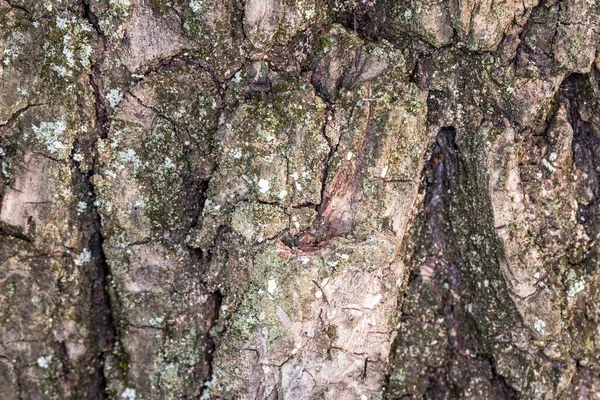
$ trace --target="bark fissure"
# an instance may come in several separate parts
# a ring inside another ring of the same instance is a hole
[[[90,202],[91,228],[92,232],[88,244],[92,259],[96,268],[96,276],[92,283],[92,302],[90,306],[90,312],[93,316],[92,323],[95,330],[95,340],[98,351],[97,360],[97,369],[95,373],[98,395],[105,399],[110,397],[105,367],[107,359],[113,353],[114,345],[118,339],[118,335],[112,299],[108,289],[110,282],[110,269],[104,248],[104,240],[101,216],[98,207],[99,201],[94,183],[94,175],[99,173],[99,155],[97,147],[99,141],[107,138],[110,127],[109,109],[102,88],[102,68],[107,50],[106,37],[88,1],[82,1],[84,16],[96,32],[97,40],[93,55],[94,61],[91,67],[91,72],[88,76],[90,85],[94,98],[95,111],[94,132],[87,149],[83,149],[85,154],[92,157],[91,168],[86,172],[80,170],[79,162],[73,160],[71,153],[71,161],[75,168],[84,187],[89,195]],[[80,107],[80,114],[83,119],[82,111]]]
[[[86,1],[82,1],[84,16],[96,32],[97,38],[96,47],[93,53],[94,57],[89,76],[89,81],[95,97],[96,128],[98,138],[103,139],[107,138],[110,127],[109,109],[103,88],[102,67],[105,60],[105,56],[107,49],[106,36],[99,24],[98,19],[92,10],[90,4]]]
[[[416,250],[412,257],[413,266],[402,303],[401,323],[393,348],[402,354],[407,347],[414,346],[422,339],[410,332],[403,332],[403,326],[422,330],[420,334],[429,337],[425,332],[430,329],[445,337],[446,347],[436,347],[440,336],[426,345],[432,347],[432,352],[440,352],[432,360],[412,361],[400,357],[396,360],[392,359],[392,373],[386,377],[386,388],[389,398],[396,396],[411,396],[418,392],[426,399],[455,398],[463,396],[466,389],[465,376],[456,375],[457,365],[472,377],[481,374],[479,378],[486,380],[495,398],[506,399],[516,399],[515,391],[495,368],[493,355],[489,353],[485,342],[485,335],[478,327],[478,323],[467,312],[472,305],[466,297],[474,301],[470,287],[475,277],[465,270],[461,240],[470,228],[462,225],[462,210],[457,208],[461,194],[470,184],[463,158],[455,142],[456,130],[451,127],[442,127],[439,132],[425,172],[426,180],[426,192],[417,225]],[[419,386],[400,386],[395,377],[397,367],[402,375],[411,363],[423,364],[414,369],[426,368],[427,374],[418,378],[418,372],[415,378],[421,381]],[[425,319],[412,310],[424,306],[431,308],[432,315]],[[441,318],[445,327],[437,332],[437,321]]]
[[[26,106],[19,109],[12,114],[8,120],[0,124],[0,135],[4,134],[10,129],[18,122],[21,115],[27,111],[32,107],[43,105],[44,104],[27,104]]]

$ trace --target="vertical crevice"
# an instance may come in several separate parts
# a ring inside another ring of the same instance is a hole
[[[597,237],[600,233],[600,225],[595,223],[600,216],[600,209],[598,205],[598,199],[600,195],[600,139],[594,132],[591,124],[583,118],[580,109],[580,103],[589,107],[593,108],[594,101],[590,91],[589,77],[582,74],[571,74],[563,80],[559,92],[558,101],[565,106],[569,123],[573,130],[573,139],[572,148],[573,166],[584,174],[579,187],[579,198],[580,202],[577,213],[577,220],[584,225],[587,233],[590,237]]]
[[[90,241],[92,257],[97,267],[97,275],[96,279],[93,283],[92,294],[92,311],[94,325],[98,327],[97,334],[97,346],[100,351],[99,356],[99,365],[101,369],[98,374],[98,385],[102,392],[103,398],[108,398],[107,385],[107,380],[104,371],[105,362],[108,355],[112,353],[114,343],[117,337],[116,327],[114,321],[111,299],[108,290],[110,271],[103,248],[103,237],[101,231],[101,221],[100,216],[96,208],[93,209],[93,226],[94,232]],[[93,186],[90,186],[92,190],[92,199],[95,199],[95,193],[93,193]]]
[[[97,33],[97,41],[93,61],[89,75],[89,83],[94,97],[95,117],[94,123],[95,131],[88,144],[89,148],[83,149],[88,156],[92,158],[90,171],[85,172],[80,170],[79,162],[73,161],[85,189],[89,195],[89,201],[91,225],[91,234],[88,245],[93,264],[96,268],[95,277],[92,282],[90,311],[92,325],[95,336],[95,344],[98,351],[97,355],[95,377],[97,395],[103,398],[109,398],[107,379],[105,373],[105,363],[108,357],[112,352],[118,336],[113,313],[113,305],[108,289],[110,277],[110,270],[104,250],[104,238],[102,232],[102,225],[101,216],[99,212],[96,189],[93,183],[93,176],[98,172],[98,161],[97,144],[99,140],[107,138],[110,125],[107,103],[103,94],[101,73],[106,51],[106,37],[99,24],[97,17],[94,13],[88,1],[82,1],[84,16]]]
[[[475,191],[486,189],[473,187],[477,181],[456,143],[457,130],[452,127],[443,127],[439,131],[428,162],[424,171],[424,199],[415,225],[413,253],[409,263],[411,271],[404,296],[398,334],[393,344],[390,373],[386,378],[385,388],[386,398],[421,397],[427,399],[460,398],[473,379],[487,382],[481,395],[499,399],[516,399],[516,393],[496,370],[493,358],[486,343],[486,334],[479,329],[477,320],[469,311],[474,302],[486,303],[489,299],[478,293],[477,283],[490,278],[487,271],[473,272],[470,266],[467,254],[479,251],[488,252],[486,244],[474,246],[470,243],[472,235],[479,233],[479,222],[490,223],[489,230],[494,226],[482,216],[471,215],[470,207],[476,203],[475,197],[484,195]],[[493,254],[486,253],[485,258],[486,262],[494,258]],[[409,349],[416,349],[420,355],[413,355]]]
[[[214,305],[213,315],[211,316],[209,324],[209,329],[205,339],[205,361],[207,368],[207,382],[214,377],[214,369],[213,365],[214,357],[214,353],[218,345],[218,338],[222,332],[218,332],[219,316],[223,299],[223,295],[219,290],[215,290],[211,295],[211,301]],[[207,388],[205,384],[197,395],[201,399],[202,398]]]
[[[93,12],[88,1],[82,1],[83,7],[84,17],[96,31],[97,37],[96,49],[94,53],[95,57],[92,64],[89,79],[95,98],[96,128],[99,138],[103,139],[107,137],[108,132],[110,125],[110,121],[108,109],[103,91],[101,75],[107,46],[105,34],[99,24],[97,16]]]
[[[219,340],[225,329],[225,321],[219,317],[224,296],[218,287],[211,287],[203,275],[207,272],[213,256],[213,250],[220,239],[220,233],[208,249],[203,249],[187,244],[185,246],[196,269],[197,279],[207,293],[208,298],[206,306],[208,316],[206,320],[206,332],[202,339],[204,350],[204,358],[198,376],[200,387],[194,394],[194,399],[208,398],[206,392],[214,375],[214,361],[215,353],[219,345]],[[189,229],[188,234],[202,225],[202,214],[209,194],[210,184],[217,168],[217,160],[213,158],[210,173],[192,186],[196,186],[195,195],[195,206]],[[217,113],[215,117],[215,127],[212,134],[216,134],[218,122],[225,111],[225,100],[227,85],[218,85],[220,89],[217,99]],[[216,150],[213,138],[209,146],[212,155]],[[212,75],[214,83],[216,78]]]
[[[101,218],[98,209],[97,197],[92,178],[97,167],[97,155],[95,148],[98,138],[94,137],[89,140],[75,141],[73,152],[79,150],[91,158],[91,169],[87,171],[82,170],[79,162],[73,159],[73,153],[70,160],[74,173],[74,185],[81,188],[81,192],[85,194],[87,210],[83,217],[82,223],[87,232],[88,240],[85,249],[90,252],[89,274],[91,281],[89,315],[96,358],[91,366],[94,370],[93,377],[94,385],[93,389],[99,398],[108,398],[107,384],[104,372],[104,366],[106,358],[112,351],[116,337],[116,330],[113,318],[111,301],[108,289],[110,272],[103,246],[103,240]]]

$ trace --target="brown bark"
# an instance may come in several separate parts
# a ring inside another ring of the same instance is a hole
[[[600,397],[600,273],[598,268],[600,141],[599,4],[593,1],[373,1],[303,0],[0,0],[0,316],[0,398],[5,399],[282,399],[594,399]]]

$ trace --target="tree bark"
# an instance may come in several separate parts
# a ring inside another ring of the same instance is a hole
[[[600,4],[592,0],[539,1],[249,0],[0,0],[0,371],[0,399],[600,399]]]

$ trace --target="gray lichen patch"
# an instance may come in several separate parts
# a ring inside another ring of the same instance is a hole
[[[288,217],[279,206],[259,203],[242,203],[237,205],[232,215],[231,228],[245,239],[249,243],[259,243],[274,237],[288,227]]]
[[[126,358],[116,352],[110,359],[111,382],[110,390],[118,394],[128,387],[145,396],[163,396],[167,393],[181,394],[196,390],[202,386],[202,380],[193,377],[205,376],[207,336],[214,317],[215,299],[198,280],[198,276],[194,271],[194,261],[185,248],[177,247],[165,252],[161,246],[140,244],[123,249],[107,249],[113,278],[113,295],[122,307],[115,315],[120,343]],[[151,373],[147,372],[152,365]]]
[[[95,43],[96,33],[93,28],[86,20],[72,16],[67,18],[56,15],[54,23],[46,28],[45,39],[43,47],[45,58],[43,67],[47,70],[55,74],[55,80],[68,80],[82,70],[89,70],[92,60],[92,47]]]
[[[115,232],[108,239],[128,243],[156,237],[161,240],[164,230],[171,230],[173,235],[185,235],[199,212],[197,204],[190,204],[188,200],[201,192],[203,183],[212,169],[211,142],[217,115],[217,94],[209,75],[203,72],[197,73],[184,68],[156,75],[131,91],[120,106],[109,137],[98,144],[102,163],[99,176],[94,177],[101,191],[100,206],[106,217],[106,228]],[[119,230],[128,235],[119,239]]]
[[[111,287],[113,299],[122,307],[121,312],[115,312],[120,348],[125,356],[116,351],[110,356],[111,392],[117,394],[132,390],[142,397],[176,395],[197,391],[204,380],[190,378],[207,376],[207,349],[210,342],[208,334],[215,316],[216,297],[206,289],[198,275],[199,258],[182,243],[191,227],[197,223],[203,191],[214,161],[211,154],[218,111],[218,92],[208,73],[183,66],[153,74],[131,89],[118,104],[107,139],[98,140],[98,172],[94,177],[99,211],[102,217],[105,249],[113,279]]]
[[[195,241],[197,246],[205,248],[210,245],[225,217],[238,201],[254,199],[266,203],[286,205],[317,204],[321,201],[321,183],[323,175],[323,163],[330,149],[321,133],[325,106],[314,94],[311,85],[304,79],[283,83],[264,99],[257,98],[232,110],[226,123],[221,124],[218,132],[220,152],[216,161],[218,167],[212,177],[208,191],[208,199],[204,207],[202,226]]]

